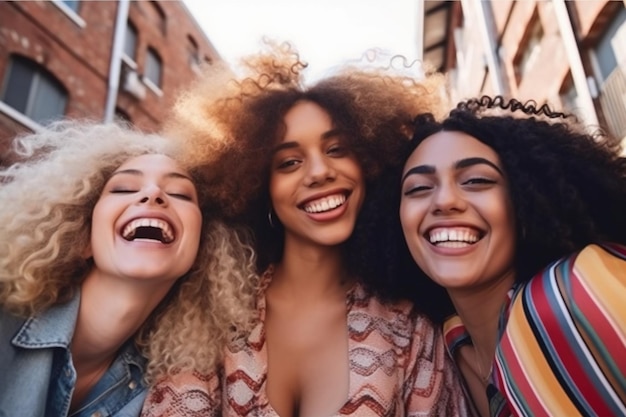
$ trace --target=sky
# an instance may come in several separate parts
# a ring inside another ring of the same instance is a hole
[[[392,55],[399,54],[413,61],[417,54],[415,24],[418,0],[184,0],[187,7],[194,16],[222,58],[232,65],[236,64],[241,57],[254,53],[262,47],[263,36],[279,41],[289,41],[295,46],[303,60],[309,63],[305,76],[308,82],[322,77],[327,70],[351,60],[358,60],[368,49],[377,48]]]

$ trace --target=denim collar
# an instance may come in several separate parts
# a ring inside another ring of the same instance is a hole
[[[39,349],[55,347],[69,348],[73,335],[78,314],[80,302],[80,291],[77,289],[75,294],[69,302],[53,306],[40,314],[28,318],[12,340],[13,345],[19,347],[29,349]]]

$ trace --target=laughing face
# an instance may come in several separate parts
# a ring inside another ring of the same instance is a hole
[[[514,216],[506,179],[495,151],[473,137],[463,133],[445,131],[434,134],[423,141],[410,156],[405,165],[401,187],[402,192],[400,214],[404,235],[412,255],[422,270],[437,283],[447,288],[473,288],[505,279],[513,281],[514,242],[515,238]]]
[[[202,218],[195,186],[187,173],[173,160],[167,156],[154,154],[136,157],[128,160],[115,171],[107,182],[93,210],[90,251],[94,260],[96,274],[124,279],[166,281],[173,282],[190,269],[196,257],[199,246]]]
[[[365,195],[364,179],[361,169],[354,156],[341,142],[340,133],[334,128],[330,115],[316,104],[308,101],[302,101],[295,104],[286,114],[284,120],[286,127],[285,137],[276,145],[271,166],[270,193],[273,208],[285,228],[286,242],[297,241],[324,246],[333,246],[345,242],[352,232]]]

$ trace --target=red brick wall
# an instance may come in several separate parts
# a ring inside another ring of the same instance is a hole
[[[80,27],[55,5],[47,1],[20,1],[14,2],[0,1],[0,85],[4,82],[10,54],[17,53],[34,60],[51,72],[70,91],[66,116],[104,120],[118,1],[81,1],[77,14],[85,21],[85,27]],[[129,17],[137,29],[138,35],[136,62],[139,74],[144,72],[147,48],[151,47],[157,51],[163,63],[161,96],[147,88],[145,98],[140,100],[123,91],[119,91],[116,106],[126,112],[138,127],[147,131],[158,131],[179,89],[187,85],[196,74],[190,65],[188,47],[188,35],[194,39],[203,60],[215,61],[220,59],[215,49],[181,1],[162,1],[156,2],[165,16],[165,31],[161,30],[153,1],[130,2]],[[0,111],[0,150],[14,134],[27,129]]]

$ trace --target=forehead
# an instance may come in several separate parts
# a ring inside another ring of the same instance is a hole
[[[178,173],[187,175],[187,172],[183,169],[180,166],[175,160],[168,156],[160,154],[145,154],[127,160],[115,170],[116,172],[130,170],[140,171],[147,174],[151,174],[164,175],[170,173]]]
[[[285,132],[284,140],[298,139],[298,136],[308,134],[320,134],[329,130],[332,128],[332,119],[329,113],[317,104],[310,101],[303,100],[295,103],[284,116]]]
[[[450,131],[440,131],[428,137],[420,143],[418,147],[411,153],[405,165],[405,170],[416,165],[429,165],[442,168],[452,166],[457,162],[465,158],[478,157],[485,158],[500,167],[500,161],[496,152],[491,148],[474,137],[462,132]]]

